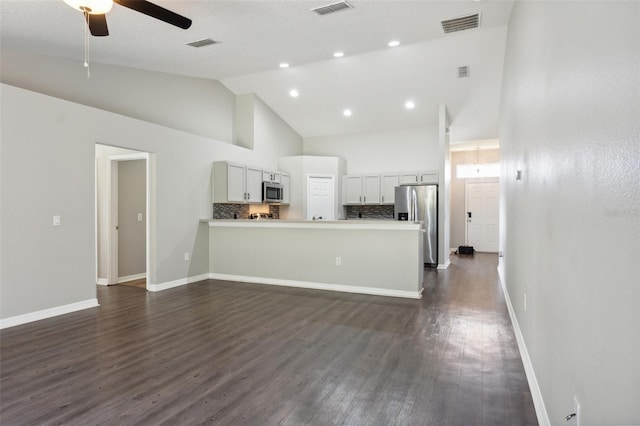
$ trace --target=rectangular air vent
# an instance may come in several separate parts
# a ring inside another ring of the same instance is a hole
[[[469,66],[462,66],[458,67],[458,78],[462,78],[469,77]]]
[[[188,43],[187,44],[187,45],[198,48],[210,45],[220,43],[217,41],[215,41],[209,38],[205,38],[200,40]]]
[[[445,33],[450,33],[469,29],[478,28],[480,23],[480,13],[475,13],[477,14],[468,15],[456,18],[441,21],[442,27]]]
[[[347,9],[353,8],[352,5],[345,1],[341,1],[336,3],[331,4],[312,9],[310,10],[320,15],[324,15]]]

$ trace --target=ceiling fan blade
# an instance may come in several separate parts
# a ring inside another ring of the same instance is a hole
[[[150,2],[145,0],[114,0],[114,2],[126,7],[147,15],[173,25],[183,29],[187,29],[191,26],[192,22],[190,19]]]
[[[94,36],[108,36],[109,34],[106,19],[106,14],[97,15],[87,14],[85,15],[91,34]]]

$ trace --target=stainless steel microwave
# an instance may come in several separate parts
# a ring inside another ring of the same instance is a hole
[[[283,188],[281,184],[277,183],[267,182],[263,182],[263,202],[268,203],[278,203],[282,202],[283,198]]]

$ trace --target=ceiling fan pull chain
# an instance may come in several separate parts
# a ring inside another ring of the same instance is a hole
[[[86,10],[84,10],[85,20],[84,31],[85,35],[84,58],[84,66],[87,70],[87,78],[90,79],[89,52],[89,22],[90,16]]]

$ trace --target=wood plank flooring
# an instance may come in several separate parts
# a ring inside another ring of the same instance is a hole
[[[474,257],[453,257],[449,270],[426,269],[423,300],[412,300],[209,280],[156,293],[123,286],[97,287],[99,307],[0,331],[0,425],[180,425],[203,424],[230,425],[537,425],[531,396],[496,272],[496,255],[478,254]]]
[[[138,279],[124,282],[118,284],[118,285],[137,288],[146,289],[146,278],[140,278],[142,279]]]

